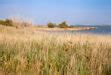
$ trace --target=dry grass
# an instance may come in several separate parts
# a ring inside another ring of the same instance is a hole
[[[3,75],[110,75],[111,70],[111,66],[110,62],[111,58],[111,36],[94,35],[90,34],[82,34],[62,33],[56,33],[37,31],[32,31],[28,29],[21,29],[23,30],[18,29],[14,29],[14,30],[9,32],[9,29],[6,30],[8,31],[4,31],[0,32],[0,74]]]

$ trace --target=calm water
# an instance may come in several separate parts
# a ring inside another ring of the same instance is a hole
[[[89,33],[98,34],[111,35],[111,26],[93,26],[97,28],[93,30],[84,30],[78,31],[76,32],[85,33]]]
[[[52,33],[53,32],[66,33],[66,32],[69,33],[88,33],[102,35],[111,35],[111,26],[93,26],[91,27],[96,27],[96,29],[90,30],[78,30],[80,31],[70,30],[58,31],[48,31]]]

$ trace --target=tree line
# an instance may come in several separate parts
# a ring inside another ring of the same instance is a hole
[[[47,27],[52,28],[58,27],[59,28],[68,28],[72,27],[68,25],[66,21],[63,22],[57,25],[55,23],[49,22],[47,25]]]
[[[18,27],[16,28],[21,27],[27,27],[28,25],[28,27],[32,25],[32,24],[27,23],[27,22],[15,20],[10,19],[6,19],[4,20],[0,20],[0,25],[9,26]],[[47,25],[48,28],[56,28],[54,27],[61,28],[72,28],[74,26],[68,25],[66,21],[62,22],[60,24],[56,24],[51,22],[50,21]]]

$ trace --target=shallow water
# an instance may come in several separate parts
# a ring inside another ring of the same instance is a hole
[[[111,26],[94,26],[92,27],[96,27],[96,29],[90,30],[85,30],[75,31],[78,32],[83,33],[87,33],[100,34],[107,35],[111,35]]]
[[[66,30],[58,31],[60,30],[56,31],[58,30],[54,31],[52,30],[50,31],[44,30],[44,32],[57,33],[55,32],[59,33],[57,32],[61,33],[65,33],[78,34],[78,33],[81,34],[90,34],[103,35],[111,35],[111,26],[107,26],[103,25],[105,26],[92,26],[90,27],[95,27],[97,29],[87,30],[76,30],[78,31],[72,30]],[[89,26],[88,25],[88,27],[89,27]],[[43,30],[42,31],[43,33]]]

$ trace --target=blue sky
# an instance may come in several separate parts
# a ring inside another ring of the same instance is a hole
[[[18,17],[26,19],[30,19],[31,20],[35,23],[40,24],[45,24],[49,22],[60,23],[62,21],[66,21],[70,24],[88,24],[92,25],[96,24],[110,24],[111,26],[111,0],[0,0],[0,16],[1,20],[3,18],[14,17]]]

